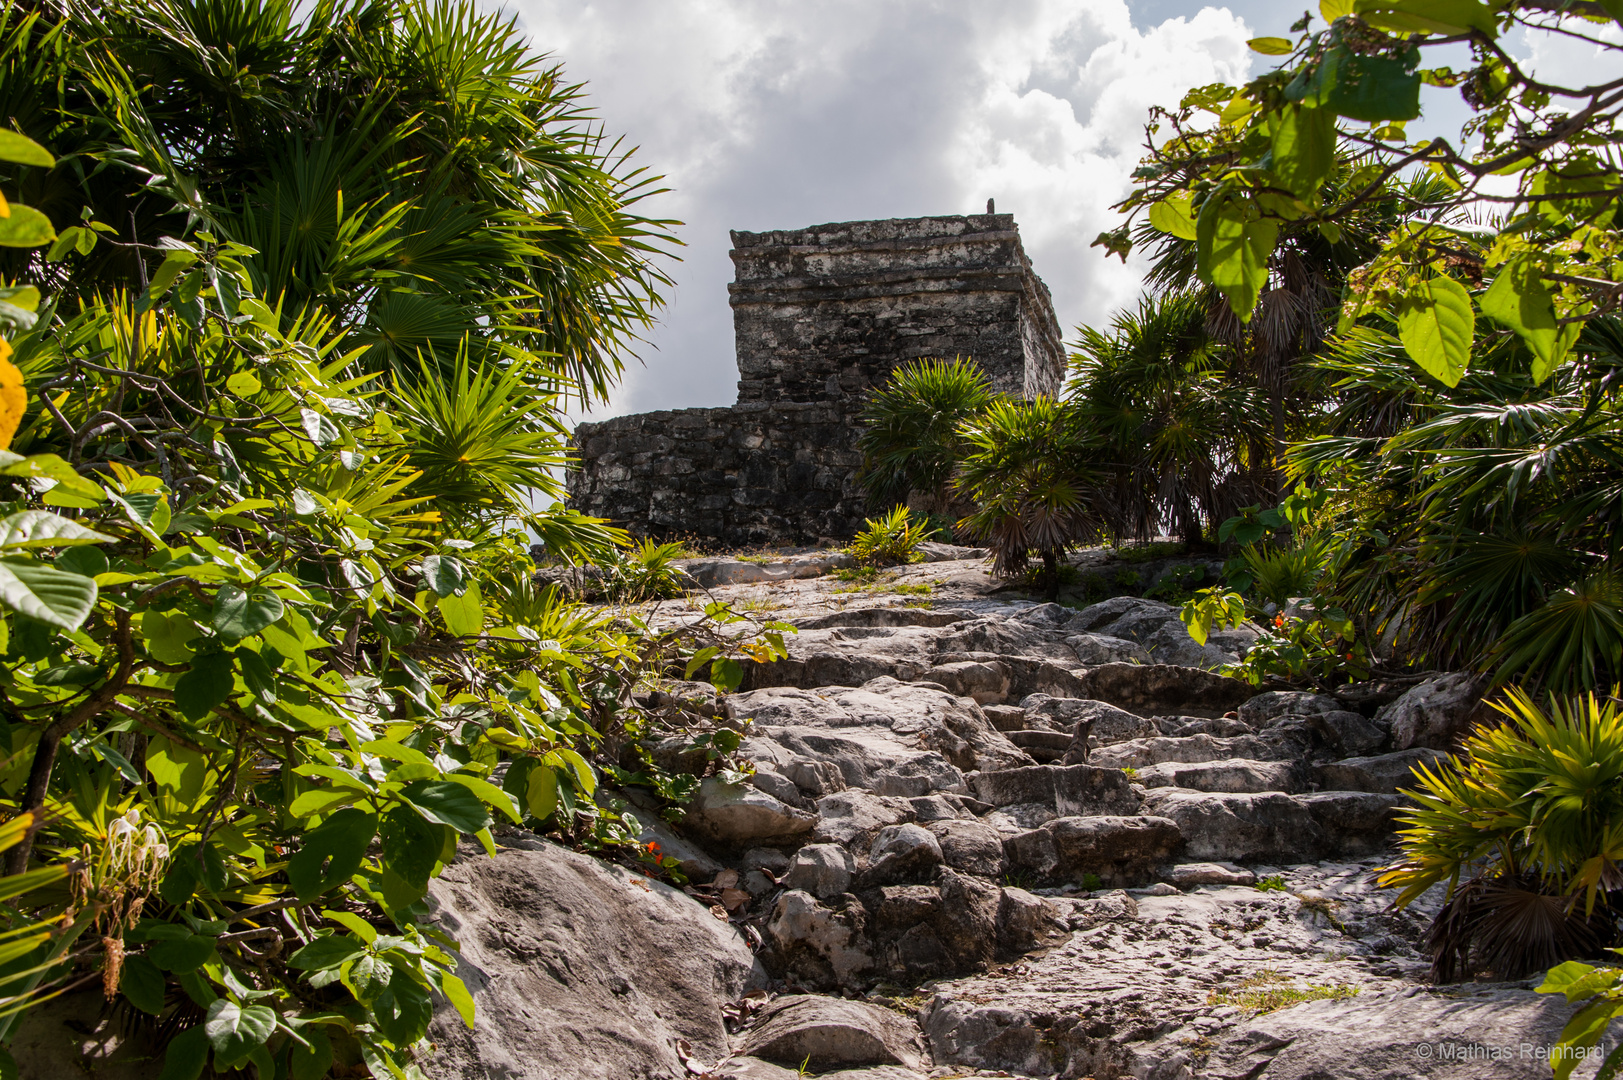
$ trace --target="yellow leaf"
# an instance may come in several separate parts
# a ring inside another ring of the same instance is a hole
[[[27,396],[20,370],[9,360],[12,350],[9,343],[0,338],[0,450],[9,448],[25,412]]]

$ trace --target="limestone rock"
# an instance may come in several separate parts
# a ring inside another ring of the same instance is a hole
[[[805,891],[789,890],[779,896],[766,922],[766,934],[778,952],[778,958],[784,970],[815,986],[853,985],[874,965],[862,933],[862,912],[830,908]]]
[[[1331,846],[1307,806],[1291,796],[1279,793],[1254,793],[1232,794],[1197,792],[1174,788],[1149,788],[1144,803],[1144,812],[1169,818],[1176,823],[1186,842],[1186,855],[1193,859],[1250,861],[1255,860],[1302,861],[1320,858]]]
[[[1151,663],[1151,654],[1143,645],[1135,641],[1103,634],[1084,633],[1071,635],[1065,638],[1065,643],[1070,647],[1081,664],[1089,667],[1107,663],[1123,662],[1134,663]]]
[[[1423,748],[1417,748],[1378,756],[1350,758],[1320,766],[1322,785],[1325,789],[1386,794],[1394,794],[1401,788],[1417,788],[1420,781],[1413,770],[1420,765],[1428,765],[1435,771],[1438,763],[1448,759],[1449,755],[1442,751]]]
[[[1010,691],[1011,677],[1007,665],[999,662],[960,661],[931,667],[924,677],[927,681],[939,684],[955,695],[971,697],[980,705],[999,704],[1007,700]]]
[[[1185,863],[1170,867],[1165,875],[1167,882],[1181,889],[1202,885],[1239,886],[1253,885],[1257,880],[1254,872],[1230,863]]]
[[[1174,787],[1210,792],[1280,792],[1293,793],[1301,790],[1297,767],[1293,763],[1282,761],[1260,761],[1245,759],[1229,759],[1194,763],[1162,763],[1139,769],[1132,779],[1147,788]]]
[[[992,826],[973,818],[930,822],[926,827],[938,840],[944,864],[967,873],[995,879],[1002,873],[1004,857],[1001,836]]]
[[[781,880],[783,888],[803,890],[820,899],[826,899],[846,892],[855,873],[855,863],[850,853],[843,845],[825,844],[806,844],[796,852]]]
[[[1000,952],[1005,955],[1023,954],[1051,941],[1063,931],[1058,910],[1052,902],[1020,888],[1006,887],[1002,889],[998,912],[998,939]]]
[[[1326,853],[1347,856],[1362,856],[1382,850],[1390,841],[1396,821],[1396,813],[1408,801],[1401,796],[1385,794],[1344,791],[1327,791],[1297,796],[1296,801],[1308,810],[1326,840]]]
[[[812,837],[814,841],[848,845],[860,840],[863,848],[884,827],[913,820],[917,814],[910,801],[902,798],[878,796],[859,790],[850,790],[826,796],[818,802],[819,822]]]
[[[1200,669],[1161,664],[1151,665],[1112,663],[1088,669],[1080,679],[1081,691],[1077,696],[1099,700],[1144,717],[1170,713],[1217,716],[1234,708],[1251,696],[1251,687],[1243,681]]]
[[[1311,716],[1310,721],[1313,727],[1338,754],[1346,757],[1375,754],[1387,743],[1390,733],[1386,725],[1349,710],[1333,710]]]
[[[1252,697],[1240,704],[1236,711],[1240,719],[1255,729],[1264,727],[1277,718],[1288,715],[1314,715],[1345,710],[1345,706],[1337,698],[1301,691],[1269,691]]]
[[[840,1066],[893,1065],[916,1068],[924,1063],[922,1041],[914,1025],[892,1010],[863,1002],[811,995],[779,997],[764,1008],[753,1025],[738,1039],[740,1052],[773,1061],[814,1069],[820,1073]]]
[[[1178,849],[1181,837],[1178,825],[1166,817],[1132,816],[1061,817],[1040,827],[1005,839],[1005,857],[1011,870],[1030,874],[1042,879],[1080,882],[1091,873],[1108,885],[1135,884],[1149,879],[1154,866],[1164,861]]]
[[[1129,739],[1152,736],[1158,732],[1151,721],[1102,701],[1086,699],[1056,698],[1046,694],[1032,694],[1021,702],[1027,713],[1028,727],[1047,719],[1054,726],[1084,740],[1087,745],[1104,745]]]
[[[1417,685],[1377,712],[1377,719],[1390,727],[1392,747],[1399,751],[1419,747],[1450,751],[1478,722],[1492,723],[1499,714],[1484,703],[1482,697],[1488,683],[1487,677],[1473,673],[1460,672],[1440,676]]]
[[[1034,827],[1052,818],[1079,815],[1137,813],[1140,801],[1126,777],[1120,770],[1081,765],[1062,766],[1044,765],[977,774],[973,779],[975,797],[1000,809],[999,818],[1023,827]]]
[[[682,821],[684,830],[713,843],[734,846],[787,841],[809,833],[817,823],[816,815],[788,805],[753,786],[725,783],[716,776],[702,782]]]
[[[908,823],[884,827],[876,836],[869,853],[869,868],[863,873],[859,889],[877,885],[925,881],[943,860],[943,853],[939,842],[933,833],[920,825]]]
[[[495,859],[464,853],[430,884],[430,900],[438,924],[462,944],[457,974],[466,983],[478,1006],[474,1030],[469,1032],[451,1009],[438,1011],[428,1037],[439,1046],[429,1065],[436,1080],[480,1080],[497,1075],[518,1080],[593,1080],[606,1075],[653,1079],[683,1072],[672,1044],[684,1038],[704,1060],[720,1060],[729,1050],[719,1011],[765,977],[738,931],[680,892],[617,867],[537,840],[506,838]]]

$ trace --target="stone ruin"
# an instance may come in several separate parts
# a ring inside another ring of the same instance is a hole
[[[1011,214],[989,214],[837,223],[785,231],[731,233],[736,279],[729,287],[740,377],[737,405],[635,414],[578,426],[574,439],[580,463],[569,478],[570,505],[649,537],[687,537],[729,545],[796,544],[849,539],[873,512],[855,478],[862,462],[856,444],[867,391],[883,383],[895,368],[916,358],[964,356],[977,362],[1000,391],[1029,397],[1058,390],[1064,367],[1063,344],[1048,290],[1032,269]]]

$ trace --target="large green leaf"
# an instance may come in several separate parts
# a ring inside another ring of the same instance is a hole
[[[36,209],[12,202],[9,216],[0,218],[0,246],[29,248],[41,246],[54,240],[56,233],[48,217]]]
[[[469,637],[478,635],[484,627],[484,616],[480,591],[477,583],[471,583],[461,595],[441,596],[436,603],[450,633],[460,637]]]
[[[1197,257],[1205,277],[1223,293],[1236,317],[1243,323],[1249,322],[1261,292],[1268,279],[1268,261],[1277,240],[1277,221],[1261,218],[1255,208],[1244,201],[1217,193],[1203,206],[1197,221]]]
[[[310,971],[321,971],[335,968],[366,951],[365,944],[350,936],[334,934],[316,938],[309,944],[295,951],[288,959],[289,966]]]
[[[453,556],[429,555],[424,558],[422,570],[424,582],[438,597],[459,596],[465,592],[468,586],[468,575],[463,561]]]
[[[431,999],[427,989],[403,972],[395,970],[387,988],[373,1003],[379,1031],[398,1048],[409,1046],[425,1034],[433,1012]]]
[[[1333,112],[1309,105],[1287,105],[1276,120],[1272,140],[1273,171],[1283,185],[1302,200],[1317,204],[1322,186],[1334,169],[1336,134]]]
[[[216,1000],[209,1009],[203,1025],[209,1042],[214,1049],[217,1064],[229,1067],[246,1060],[255,1049],[265,1044],[276,1027],[276,1013],[267,1006],[255,1005],[243,1006],[222,997]]]
[[[273,593],[261,589],[247,590],[235,584],[228,583],[221,586],[216,594],[212,619],[213,627],[227,640],[237,640],[255,633],[280,620],[285,612],[283,601]]]
[[[182,1031],[171,1040],[165,1050],[163,1067],[158,1080],[198,1080],[208,1060],[210,1045],[204,1026],[199,1025]]]
[[[161,969],[181,974],[195,970],[211,959],[215,955],[216,939],[205,935],[190,934],[185,936],[159,941],[151,947],[147,954],[151,961]]]
[[[195,658],[190,669],[181,675],[174,689],[176,706],[188,719],[201,721],[230,698],[235,684],[231,655],[224,653],[205,653]]]
[[[1400,340],[1411,357],[1422,369],[1449,387],[1456,387],[1468,369],[1474,330],[1474,314],[1469,293],[1451,278],[1437,277],[1421,283],[1406,294],[1397,306]]]
[[[487,809],[469,789],[455,782],[420,780],[406,785],[400,795],[413,805],[428,820],[446,825],[463,833],[473,833],[491,824],[491,818]]]
[[[415,894],[412,902],[425,893],[442,845],[442,826],[427,820],[409,807],[397,806],[385,813],[381,819],[378,830],[382,845],[382,859],[385,869],[396,875]]]
[[[98,595],[95,579],[62,571],[41,563],[17,559],[0,559],[0,603],[47,624],[70,632],[79,629],[93,609]]]
[[[1558,324],[1552,295],[1539,276],[1539,268],[1533,260],[1520,260],[1502,268],[1479,302],[1483,313],[1517,333],[1534,357],[1532,372],[1535,383],[1542,383],[1557,368],[1578,332],[1579,324],[1572,324],[1569,332]]]
[[[328,1074],[333,1061],[333,1053],[329,1037],[323,1025],[307,1024],[299,1032],[309,1047],[293,1042],[290,1056],[290,1080],[323,1080]]]
[[[1169,198],[1151,205],[1148,217],[1151,225],[1158,230],[1185,240],[1193,241],[1198,239],[1194,220],[1191,214],[1191,203],[1187,196]]]
[[[165,1004],[165,978],[158,966],[145,956],[135,955],[125,959],[120,978],[119,989],[134,1007],[153,1016],[161,1014]]]
[[[1477,30],[1492,37],[1498,36],[1492,8],[1478,0],[1357,0],[1355,10],[1374,25],[1400,33],[1429,32],[1451,35]]]
[[[303,835],[300,850],[288,861],[288,877],[298,898],[307,901],[349,880],[362,863],[368,846],[377,831],[378,818],[357,808],[346,808],[336,812],[319,826]]]
[[[54,166],[55,160],[51,153],[35,141],[8,129],[0,129],[0,160],[25,165],[47,168]]]
[[[64,547],[77,545],[115,542],[115,538],[82,526],[77,522],[50,511],[42,510],[25,510],[0,520],[0,548]]]

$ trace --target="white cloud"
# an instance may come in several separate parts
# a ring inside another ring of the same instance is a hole
[[[683,219],[684,261],[671,269],[678,282],[643,368],[635,368],[605,414],[732,402],[736,377],[726,285],[732,276],[727,229],[790,228],[837,220],[978,212],[990,195],[1018,221],[1037,270],[1050,285],[1064,329],[1102,318],[1135,296],[1143,268],[1107,259],[1088,243],[1119,220],[1107,207],[1126,193],[1151,104],[1173,104],[1190,85],[1244,79],[1251,67],[1246,23],[1227,9],[1208,8],[1149,27],[1135,26],[1125,0],[1005,0],[997,5],[961,0],[904,3],[845,0],[768,3],[761,0],[517,0],[516,9],[536,44],[564,62],[570,78],[589,80],[589,97],[611,133],[627,133],[643,164],[665,174],[672,191],[647,203],[649,213]]]

